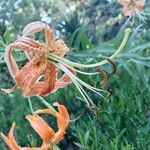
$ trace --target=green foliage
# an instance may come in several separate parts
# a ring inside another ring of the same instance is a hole
[[[124,83],[120,81],[114,80],[112,86],[114,91],[114,95],[109,102],[103,102],[99,103],[99,107],[98,116],[92,117],[94,116],[88,114],[88,118],[87,116],[87,111],[80,121],[76,122],[72,128],[74,131],[74,135],[76,138],[76,145],[82,149],[94,150],[97,149],[108,150],[106,149],[113,150],[127,150],[125,149],[134,150],[132,149],[141,150],[148,150],[150,145],[150,139],[149,132],[147,128],[147,123],[145,115],[148,110],[149,99],[148,101],[149,94],[146,88],[142,89],[141,90],[140,85],[136,85],[135,81],[130,81],[130,83]],[[119,83],[120,90],[117,89]]]

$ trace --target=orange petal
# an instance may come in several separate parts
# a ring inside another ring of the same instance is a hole
[[[47,114],[55,116],[57,119],[58,128],[64,130],[66,129],[69,123],[70,119],[69,115],[65,106],[63,105],[61,105],[57,102],[56,101],[53,105],[58,107],[58,112],[53,112],[52,110],[48,109],[40,109],[34,112],[34,113],[39,114]]]
[[[65,106],[63,105],[61,105],[57,102],[56,101],[53,105],[58,107],[58,112],[56,114],[57,120],[58,128],[64,130],[66,129],[69,123],[70,119],[68,112]]]
[[[44,59],[40,59],[40,60],[36,62],[37,61],[33,59],[25,65],[19,72],[16,76],[15,78],[17,85],[21,87],[23,95],[24,96],[31,96],[48,95],[53,89],[55,85],[56,71],[56,70],[55,66],[50,63],[46,60]],[[44,81],[38,81],[38,79],[42,74],[44,77]]]
[[[62,140],[64,139],[64,136],[66,132],[64,131],[66,130],[58,130],[55,134],[54,139],[53,137],[52,143],[57,144]]]
[[[54,41],[56,42],[52,44],[51,42],[52,49],[53,47],[55,51],[54,50],[54,54],[58,55],[56,56],[64,57],[64,56],[69,50],[69,49],[66,44],[65,44],[63,40],[56,40],[58,41]]]
[[[30,89],[32,89],[28,92],[24,92],[24,94],[22,95],[27,96],[43,96],[47,95],[52,91],[54,86],[54,81],[56,80],[52,79],[51,82],[36,83],[35,82],[32,86],[32,83]],[[27,90],[30,88],[26,88]]]
[[[39,21],[35,21],[37,22],[33,22],[26,25],[23,30],[23,35],[29,35],[40,31],[43,30],[44,26],[45,28],[45,24]]]
[[[36,111],[33,113],[38,114],[47,114],[51,115],[56,116],[56,113],[50,109],[40,109]]]
[[[53,137],[53,142],[56,144],[60,142],[58,141],[61,141],[64,137],[65,131],[67,128],[69,124],[70,120],[70,119],[69,115],[65,106],[61,105],[60,104],[56,102],[57,103],[53,103],[55,104],[53,105],[58,107],[58,111],[60,111],[56,113],[58,127],[59,129],[55,134],[54,139]]]
[[[16,141],[13,135],[14,130],[15,126],[15,124],[14,122],[9,132],[8,138],[9,137],[8,139],[2,132],[1,135],[1,136],[4,141],[8,146],[10,149],[15,150],[21,150],[21,147],[18,146]]]
[[[37,115],[33,115],[32,117],[32,115],[28,115],[26,118],[30,123],[33,128],[39,135],[41,137],[45,144],[49,144],[50,142],[50,141],[54,135],[54,131],[53,130],[42,118]]]
[[[69,124],[70,120],[70,119],[69,115],[65,106],[61,105],[57,102],[56,101],[53,105],[57,107],[58,107],[58,112],[54,112],[49,109],[41,109],[34,112],[35,113],[39,114],[43,114],[43,113],[52,115],[56,117],[57,118],[58,130],[55,134],[53,138],[52,137],[52,142],[56,144],[64,138],[65,131],[67,128]]]
[[[15,123],[13,123],[12,128],[11,128],[8,136],[11,141],[15,146],[16,144],[16,147],[18,147],[17,143],[13,135],[15,126]]]
[[[32,39],[31,39],[27,37],[22,37],[18,39],[17,38],[16,42],[20,42],[26,44],[27,44],[32,47],[37,48],[39,48],[41,45],[41,43]]]
[[[55,84],[54,89],[50,92],[53,93],[60,89],[61,88],[63,88],[68,85],[72,83],[72,81],[68,75],[66,74],[64,74],[61,78],[56,81]],[[75,76],[76,74],[76,72],[70,69],[68,70],[71,71]]]
[[[44,81],[42,82],[36,82],[31,85],[31,88],[30,95],[42,95],[40,96],[44,95],[48,95],[54,88],[56,80],[55,77],[56,79],[56,71],[55,66],[49,63],[48,62],[47,67],[43,73],[44,77]]]
[[[27,37],[22,37],[18,39],[14,42],[20,43],[26,45],[30,46],[28,48],[26,47],[22,47],[27,49],[25,49],[23,50],[29,61],[30,60],[35,56],[35,52],[37,48],[38,51],[38,47],[39,48],[43,45],[39,42],[34,40]],[[31,47],[36,49],[35,50],[31,49]]]
[[[54,32],[52,28],[49,27],[51,26],[46,25],[44,31],[45,29],[45,38],[47,46],[50,46],[53,41],[55,41],[55,36]]]
[[[25,65],[19,72],[15,77],[16,82],[18,86],[21,86],[22,90],[24,96],[28,96],[28,94],[30,91],[33,84],[43,72],[47,67],[46,63],[43,61],[38,62],[40,63],[34,63],[34,59],[33,59]]]
[[[53,30],[46,24],[39,21],[35,21],[37,22],[33,22],[25,26],[25,28],[23,30],[23,35],[28,35],[39,32],[40,31],[44,29],[45,31],[45,36],[46,42],[49,46],[51,42],[54,41],[55,41],[55,36]]]
[[[12,55],[12,51],[14,48],[18,48],[22,50],[28,52],[26,51],[30,52],[35,51],[35,49],[29,45],[22,42],[15,42],[7,46],[5,52],[4,56],[6,63],[8,67],[8,69],[13,79],[19,71],[19,69],[15,60]]]
[[[12,76],[13,79],[15,75],[16,75],[19,70],[17,65],[12,55],[12,51],[14,46],[15,45],[11,44],[7,46],[5,51],[4,58],[6,62],[7,66],[11,76]]]
[[[63,88],[72,83],[72,80],[68,76],[68,75],[65,74],[65,75],[63,75],[63,79],[60,79],[56,81],[53,90],[51,91],[51,93],[55,93],[56,91],[59,90],[60,88]],[[63,80],[64,78],[69,78],[69,80],[67,80],[67,81]],[[70,80],[70,81],[69,81]]]

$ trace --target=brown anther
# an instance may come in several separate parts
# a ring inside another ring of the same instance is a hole
[[[104,88],[108,87],[108,79],[106,74],[102,68],[103,67],[98,67],[97,69],[100,74],[101,74],[103,82],[103,86]]]
[[[109,58],[107,58],[107,62],[108,60],[112,66],[112,72],[109,74],[112,75],[116,73],[116,66],[114,62]]]

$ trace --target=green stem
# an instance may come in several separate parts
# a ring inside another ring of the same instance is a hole
[[[71,69],[72,70],[76,71],[78,73],[85,75],[96,75],[100,73],[97,72],[92,72],[94,73],[90,72],[86,72],[79,70],[76,69],[71,66],[70,66],[63,61],[61,60],[56,59],[58,58],[50,58],[52,59],[58,63],[62,64],[67,67]]]
[[[32,114],[34,114],[33,108],[32,105],[30,97],[28,97],[28,100],[29,106],[31,110]]]
[[[129,36],[131,32],[131,29],[129,28],[127,28],[125,32],[125,35],[123,40],[121,44],[117,50],[113,55],[108,58],[110,59],[114,59],[117,55],[118,57],[118,55],[124,48],[128,40]]]
[[[43,97],[39,96],[37,96],[45,106],[46,106],[54,112],[56,112],[56,111],[52,105],[51,105],[46,101],[45,100]]]
[[[83,64],[75,63],[68,60],[64,58],[58,56],[54,54],[50,53],[49,58],[56,61],[58,58],[58,62],[60,60],[67,64],[73,66],[71,67],[86,68],[91,68],[100,66],[105,64],[108,63],[107,59],[104,60],[100,62],[93,64],[87,64],[89,65]],[[131,29],[129,28],[127,29],[126,29],[124,38],[123,39],[120,46],[119,47],[113,55],[108,58],[111,59],[112,59],[118,56],[118,55],[124,48],[128,40],[129,36],[131,32]]]

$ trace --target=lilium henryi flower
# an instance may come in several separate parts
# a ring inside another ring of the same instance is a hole
[[[20,38],[13,43],[9,45],[6,47],[5,58],[7,65],[11,75],[15,81],[16,85],[21,87],[23,95],[26,96],[31,96],[46,95],[50,93],[50,92],[54,92],[63,87],[71,83],[73,83],[72,82],[69,77],[65,74],[59,79],[56,78],[58,71],[58,70],[47,58],[50,51],[53,50],[54,54],[58,56],[63,57],[69,49],[68,48],[62,40],[55,40],[55,36],[52,29],[47,25],[43,23],[39,22],[35,22],[28,25],[24,28],[23,34],[30,34],[36,32],[40,30],[45,29],[45,33],[46,43],[41,43],[37,41],[24,37]],[[15,47],[24,51],[29,61],[26,64],[20,71],[12,55],[12,51]],[[43,77],[44,75],[44,81],[40,81],[40,78]],[[3,91],[10,92],[12,91],[11,90],[5,90]]]
[[[122,4],[124,6],[122,12],[123,10],[124,15],[126,16],[130,16],[134,14],[138,14],[142,12],[144,8],[145,0],[118,0],[118,3]]]
[[[8,137],[7,137],[2,133],[1,132],[1,137],[11,150],[53,150],[53,146],[57,144],[62,140],[63,140],[64,136],[65,133],[70,121],[70,118],[68,113],[66,107],[56,102],[55,104],[54,102],[54,106],[58,107],[58,112],[53,112],[52,110],[48,109],[41,109],[36,111],[34,115],[27,115],[26,118],[30,123],[33,128],[38,134],[42,140],[43,141],[42,146],[38,148],[38,147],[31,148],[27,147],[19,147],[13,135],[15,126],[15,124],[14,122],[9,132]],[[43,113],[52,115],[53,116],[57,118],[58,131],[55,134],[55,131],[37,114],[43,114]]]
[[[73,82],[76,87],[82,96],[87,105],[90,106],[90,104],[95,105],[91,99],[88,95],[84,88],[86,88],[97,94],[106,100],[107,95],[109,95],[108,91],[103,89],[99,89],[88,84],[83,81],[76,76],[76,73],[79,73],[83,75],[95,75],[100,73],[98,72],[86,72],[80,69],[99,67],[109,62],[107,59],[97,63],[93,64],[84,64],[76,63],[64,58],[65,54],[69,51],[69,49],[62,40],[56,40],[53,30],[46,24],[38,21],[37,22],[33,22],[29,24],[24,28],[23,32],[23,36],[11,44],[6,47],[5,58],[7,65],[11,75],[15,81],[16,85],[21,87],[24,96],[37,96],[46,95],[55,92],[60,88],[62,88],[68,85]],[[18,48],[22,50],[26,55],[29,61],[24,67],[19,70],[17,65],[12,55],[12,51],[14,48]],[[120,46],[109,58],[110,60],[114,58],[123,50],[128,39],[130,33],[130,29],[126,29],[125,35],[122,42]],[[27,36],[40,31],[44,29],[45,35],[45,43],[40,42],[29,38]],[[59,70],[63,71],[64,75],[58,79],[58,74]],[[44,82],[39,80],[44,76]],[[6,91],[11,92],[11,90],[4,90]]]

